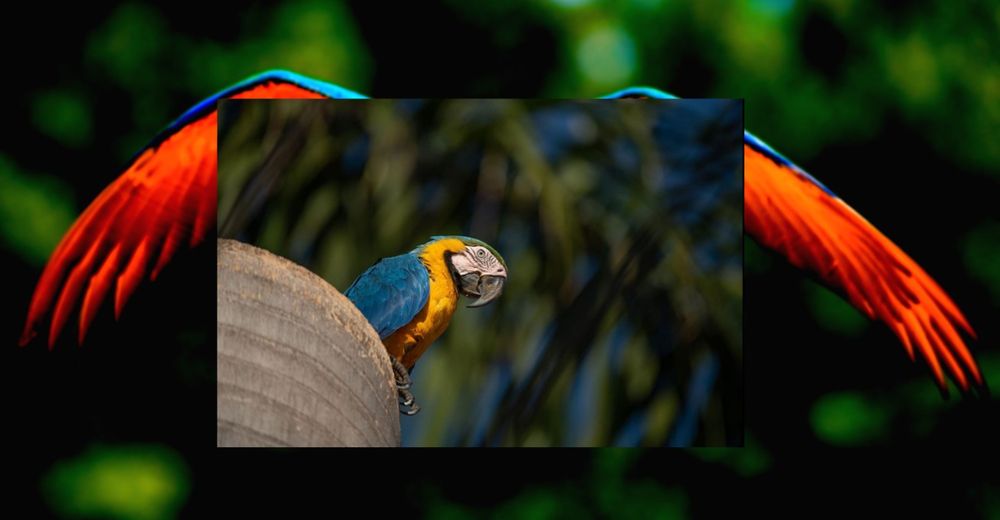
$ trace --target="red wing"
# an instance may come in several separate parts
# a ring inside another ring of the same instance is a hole
[[[843,292],[853,305],[872,318],[885,322],[900,339],[913,360],[915,346],[930,366],[939,386],[946,392],[946,385],[941,363],[964,391],[969,389],[968,375],[981,386],[982,380],[979,370],[957,327],[974,336],[974,332],[956,305],[923,269],[873,226],[840,199],[820,186],[798,169],[775,160],[745,143],[745,231],[764,245],[780,252],[796,266],[816,273],[829,285]]]
[[[49,310],[53,310],[48,340],[51,349],[72,312],[81,301],[79,337],[81,343],[88,327],[109,290],[114,289],[116,318],[131,294],[147,275],[153,280],[181,245],[191,247],[204,239],[206,232],[214,227],[216,199],[216,124],[214,114],[187,126],[165,140],[156,148],[148,149],[139,155],[125,173],[106,188],[78,219],[63,238],[50,259],[36,288],[20,343],[24,345],[36,334],[35,330]]]
[[[60,242],[45,268],[33,296],[24,330],[19,342],[23,346],[31,340],[47,315],[52,312],[47,345],[51,348],[76,307],[80,305],[78,340],[82,343],[90,324],[108,293],[113,289],[116,317],[140,283],[147,277],[153,281],[181,246],[192,247],[200,243],[215,226],[217,199],[217,113],[213,108],[180,128],[160,142],[141,153],[121,176],[105,189],[77,220]],[[236,98],[323,98],[320,94],[291,84],[271,81],[228,96]]]

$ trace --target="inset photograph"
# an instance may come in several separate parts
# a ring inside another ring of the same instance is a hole
[[[219,446],[739,446],[743,444],[742,295],[742,102],[738,100],[458,100],[225,100],[219,103],[218,438]]]

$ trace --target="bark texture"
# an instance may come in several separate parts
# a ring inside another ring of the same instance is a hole
[[[222,239],[218,240],[218,343],[217,442],[219,446],[398,446],[400,442],[399,414],[393,375],[389,358],[376,333],[355,306],[325,280],[288,260],[261,249],[235,241]]]

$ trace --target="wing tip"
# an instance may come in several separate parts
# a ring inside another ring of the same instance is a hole
[[[973,365],[970,369],[973,381],[970,384],[968,389],[963,394],[974,395],[980,398],[987,399],[991,398],[991,392],[988,383],[977,366]]]
[[[991,399],[991,391],[987,381],[985,379],[981,379],[976,387],[981,397],[985,399]]]
[[[82,347],[87,331],[89,325],[89,321],[88,323],[81,322],[78,334],[77,341],[78,346]]]
[[[955,384],[957,388],[958,394],[963,400],[971,398],[986,399],[991,399],[991,391],[988,382],[982,376],[979,370],[974,367],[970,370],[971,379],[961,378],[950,372],[948,376]],[[947,378],[940,380],[935,377],[936,385],[944,400],[950,400],[950,395]]]
[[[937,386],[942,398],[947,401],[950,401],[950,393],[948,389],[948,385],[946,381],[942,381],[936,380]]]
[[[963,327],[963,328],[970,336],[972,339],[977,340],[979,339],[977,334],[970,324],[966,321],[959,324]]]
[[[18,341],[18,346],[23,347],[27,346],[37,334],[29,324],[24,330],[21,335]]]

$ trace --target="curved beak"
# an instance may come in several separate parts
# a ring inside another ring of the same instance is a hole
[[[467,275],[462,277],[462,284],[463,294],[469,297],[479,297],[467,306],[471,308],[484,306],[499,297],[502,293],[506,278],[501,276],[490,275],[478,276],[473,276]]]

